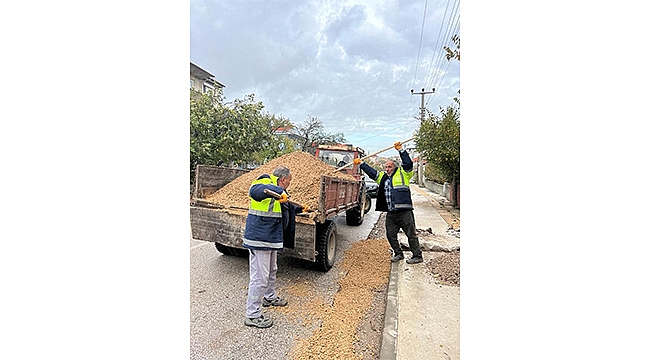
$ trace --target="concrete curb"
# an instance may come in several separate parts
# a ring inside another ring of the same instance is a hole
[[[384,324],[379,352],[379,360],[415,359],[424,356],[429,359],[447,360],[460,358],[460,287],[439,285],[423,265],[411,266],[402,261],[391,264],[386,300]],[[416,226],[421,248],[439,251],[452,251],[460,248],[460,237],[449,235],[449,223],[441,216],[440,211],[422,190],[418,189],[412,193]],[[432,260],[435,255],[432,251],[422,251],[426,262]],[[407,240],[405,234],[399,233],[398,238],[403,249]]]
[[[393,262],[391,266],[388,289],[387,292],[386,306],[383,331],[379,355],[379,360],[396,360],[396,355],[398,328],[398,312],[399,308],[398,295],[398,282],[399,262]]]

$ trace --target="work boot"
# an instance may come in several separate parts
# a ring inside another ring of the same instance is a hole
[[[404,259],[404,255],[401,253],[396,255],[395,255],[391,258],[391,262],[397,262],[403,259]]]
[[[258,316],[260,317],[254,318],[248,318],[246,317],[244,324],[247,326],[249,326],[261,328],[267,328],[272,326],[273,324],[273,319],[267,318],[266,318],[262,315]]]
[[[410,259],[406,260],[406,263],[411,264],[419,263],[423,262],[423,258],[421,257],[411,257]]]
[[[288,304],[287,300],[279,297],[276,297],[276,298],[272,300],[268,300],[265,298],[263,298],[263,303],[261,304],[265,307],[271,306],[285,306]]]

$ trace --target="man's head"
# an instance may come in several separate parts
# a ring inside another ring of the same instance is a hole
[[[384,167],[386,172],[389,176],[393,174],[395,170],[395,162],[391,160],[389,160],[385,163]]]
[[[278,186],[279,186],[286,190],[289,186],[292,178],[292,176],[289,169],[283,166],[279,166],[273,171],[273,175],[277,177],[278,177]]]

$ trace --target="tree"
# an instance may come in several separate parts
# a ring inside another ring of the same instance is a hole
[[[452,184],[452,203],[454,207],[458,207],[458,191],[460,179],[460,89],[457,97],[452,98],[457,107],[451,105],[444,109],[440,107],[441,117],[431,114],[421,123],[416,135],[416,148],[421,153],[421,157],[426,158],[428,162],[425,171],[425,176],[438,180],[440,178]],[[460,61],[460,38],[456,33],[451,39],[455,46],[453,50],[447,46],[443,47],[446,52],[447,61],[454,59]]]
[[[343,133],[325,133],[323,123],[317,118],[310,115],[304,124],[295,127],[299,135],[304,138],[301,148],[304,151],[314,154],[317,146],[325,144],[337,144],[346,142]]]
[[[197,164],[217,164],[220,160],[213,150],[217,148],[218,144],[214,135],[215,131],[213,121],[217,116],[217,108],[221,105],[222,99],[220,90],[216,93],[209,93],[203,94],[192,89],[190,91],[190,180],[193,181],[195,169]]]
[[[446,57],[448,61],[451,61],[451,59],[455,59],[459,61],[460,61],[460,37],[456,34],[452,36],[452,40],[455,45],[456,46],[454,50],[447,46],[443,47],[446,52]],[[459,97],[455,97],[452,99],[460,106],[460,102]],[[460,88],[458,91],[459,96],[460,96]]]
[[[421,155],[428,160],[427,167],[432,166],[434,167],[433,171],[441,175],[445,181],[452,183],[453,192],[452,195],[452,205],[457,208],[458,204],[457,189],[460,182],[460,109],[450,105],[446,109],[440,108],[441,116],[431,114],[421,123],[420,127],[416,133],[416,146]]]
[[[446,57],[448,61],[452,59],[452,58],[456,59],[460,62],[460,37],[456,34],[452,36],[452,41],[455,45],[455,49],[452,50],[450,47],[446,46],[443,47],[446,52]]]
[[[210,165],[224,165],[245,167],[249,164],[262,164],[268,160],[282,155],[293,150],[293,144],[291,140],[280,136],[275,133],[278,128],[291,125],[289,120],[263,112],[264,105],[260,102],[255,102],[254,93],[241,98],[224,105],[220,90],[216,93],[211,92],[202,94],[191,89],[190,104],[190,170],[191,182],[194,178],[194,172],[197,164]]]

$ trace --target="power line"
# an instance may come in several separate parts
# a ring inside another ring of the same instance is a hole
[[[436,71],[437,69],[435,76],[431,78],[428,85],[433,87],[440,88],[445,76],[448,74],[447,71],[450,65],[451,59],[446,59],[447,64],[444,70],[440,69],[441,65],[442,67],[443,58],[446,58],[446,54],[443,56],[441,52],[435,67]],[[451,47],[453,42],[452,38],[452,34],[458,34],[458,30],[460,25],[460,13],[456,11],[459,9],[455,6],[449,19],[453,18],[453,20],[450,20],[449,25],[445,32],[446,43],[442,45],[445,45]],[[435,94],[427,97],[427,104],[431,101]]]
[[[429,77],[429,73],[432,72],[432,64],[437,63],[433,70],[437,69],[441,64],[441,60],[443,56],[442,50],[443,46],[438,49],[440,38],[443,33],[443,29],[449,8],[450,0],[447,0],[445,11],[441,23],[436,42],[425,78],[425,83]],[[446,42],[448,45],[451,40],[448,36],[451,28],[455,32],[459,25],[459,14],[456,16],[459,9],[459,0],[454,0],[449,18],[445,29],[443,38],[447,38]],[[417,55],[416,64],[412,86],[413,87],[417,78],[417,74],[419,67],[419,60],[421,52],[428,0],[425,0],[425,4],[422,23]],[[416,122],[419,118],[413,117],[413,119],[402,122],[400,126],[390,129],[385,132],[363,139],[359,140],[360,143],[377,137],[382,136]],[[434,84],[441,76],[441,72],[435,73],[435,70],[430,79],[430,84]],[[406,116],[409,120],[412,107],[413,96],[411,97]],[[434,92],[425,92],[423,87],[422,102],[425,95],[430,95],[429,99],[437,94]],[[424,110],[424,106],[421,107],[420,120]],[[448,62],[444,72],[445,74],[450,62]],[[435,57],[436,53],[439,56]]]
[[[448,74],[447,71],[451,62],[452,59],[448,59],[444,71],[441,71],[440,74],[435,81],[431,83],[431,86],[440,87],[444,79],[443,76],[445,76]],[[458,33],[458,29],[460,25],[460,22],[458,21],[452,33],[456,34]],[[451,37],[447,44],[450,48],[452,44],[452,42]],[[428,97],[428,102],[432,99],[435,94]]]
[[[444,20],[446,17],[447,12],[449,5],[449,1],[451,0],[447,0],[447,4],[443,16],[443,20],[441,21],[440,28],[438,32],[438,35],[435,46],[434,46],[431,58],[427,72],[427,76],[425,78],[425,82],[426,84],[426,80],[429,76],[430,71],[431,72],[432,65],[434,62],[434,57],[436,53],[438,50],[438,45],[442,31],[443,26],[444,24]]]
[[[457,28],[455,24],[459,24],[459,19],[460,15],[458,12],[458,17],[456,17],[457,12],[459,9],[459,1],[455,1],[450,15],[447,24],[443,38],[446,39],[444,45],[449,45],[451,38],[451,28]],[[438,56],[437,56],[434,68],[434,73],[431,78],[427,85],[430,87],[437,82],[442,75],[440,71],[436,71],[441,65],[444,57],[445,57],[442,51],[443,45],[438,49]]]
[[[422,24],[421,27],[421,31],[417,55],[416,64],[413,81],[412,82],[412,88],[414,87],[415,81],[417,77],[417,73],[418,71],[420,54],[423,36],[425,24],[427,7],[428,3],[428,0],[425,0],[425,4],[424,8]],[[409,116],[412,108],[412,100],[410,100],[407,112],[407,117]]]
[[[418,69],[419,61],[420,54],[422,42],[424,29],[425,26],[426,12],[428,0],[426,0],[425,3],[423,18],[422,22],[421,31],[418,49],[416,64],[414,78],[412,84],[412,88],[414,85],[415,81],[417,77],[417,73]]]

